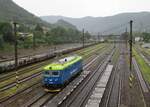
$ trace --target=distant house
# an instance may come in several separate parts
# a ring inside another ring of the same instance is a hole
[[[104,42],[105,41],[104,38],[100,38],[100,42]]]
[[[141,37],[135,37],[135,42],[138,42],[143,40],[143,38]]]
[[[33,34],[31,33],[25,33],[19,32],[18,35],[24,38],[25,37],[27,37],[32,36],[33,38]]]
[[[46,34],[50,29],[47,27],[42,27],[43,29],[44,34]]]

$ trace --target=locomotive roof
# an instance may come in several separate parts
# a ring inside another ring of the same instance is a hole
[[[83,58],[80,56],[68,56],[70,57],[66,57],[57,61],[58,62],[54,62],[44,67],[44,70],[62,70],[71,65],[75,63],[76,62],[77,62]]]

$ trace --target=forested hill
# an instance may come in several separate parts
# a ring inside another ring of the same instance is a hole
[[[7,22],[14,21],[14,20],[20,23],[28,24],[29,25],[33,25],[38,24],[43,25],[49,27],[52,25],[44,21],[32,14],[27,11],[21,7],[19,6],[11,0],[0,0],[0,22]]]
[[[89,31],[92,32],[96,33],[106,31],[110,29],[125,23],[127,23],[132,19],[134,21],[133,26],[133,30],[136,31],[141,31],[150,30],[150,27],[147,26],[150,26],[150,12],[138,12],[136,13],[126,13],[118,14],[113,16],[101,17],[87,17],[79,18],[75,18],[60,16],[42,16],[41,18],[46,21],[51,23],[55,23],[57,20],[62,19],[74,25],[79,29],[85,28],[84,29]],[[126,28],[124,27],[122,30],[123,30]],[[116,31],[119,32],[119,31],[120,30]],[[109,33],[111,33],[110,31]],[[113,34],[113,31],[112,32]]]
[[[57,21],[54,25],[56,28],[58,26],[63,27],[67,29],[69,28],[73,29],[77,29],[76,26],[73,25],[61,19]]]

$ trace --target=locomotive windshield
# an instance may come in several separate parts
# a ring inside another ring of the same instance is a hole
[[[49,71],[45,71],[45,74],[48,75],[49,75]]]
[[[59,71],[45,71],[45,75],[47,75],[53,77],[57,77],[61,74],[60,73]]]
[[[54,76],[59,76],[59,72],[57,71],[53,71],[52,74]]]

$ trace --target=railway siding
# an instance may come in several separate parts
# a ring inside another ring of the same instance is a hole
[[[73,47],[65,49],[58,50],[51,53],[48,52],[48,53],[37,55],[35,55],[31,57],[31,56],[29,57],[25,56],[27,57],[19,58],[18,61],[18,68],[24,67],[25,66],[30,65],[34,63],[40,62],[54,57],[58,55],[56,54],[65,54],[70,53],[74,51],[78,50],[91,46],[97,45],[97,43],[95,44],[89,44],[84,47],[81,46]],[[15,69],[15,64],[14,60],[10,60],[6,61],[2,61],[0,64],[0,73],[3,73],[7,71],[11,71]]]

